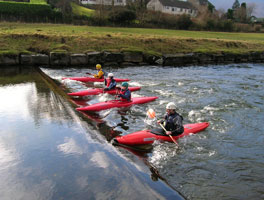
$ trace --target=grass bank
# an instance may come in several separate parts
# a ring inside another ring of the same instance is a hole
[[[156,29],[130,28],[99,27],[66,25],[58,24],[38,24],[16,23],[0,23],[0,52],[29,52],[48,53],[52,51],[65,51],[73,53],[82,53],[90,51],[101,51],[105,50],[109,51],[118,52],[126,50],[133,50],[146,52],[156,54],[167,54],[195,52],[212,53],[222,52],[237,53],[244,53],[252,51],[264,51],[264,39],[263,34],[253,33],[231,33],[215,32],[187,31]]]

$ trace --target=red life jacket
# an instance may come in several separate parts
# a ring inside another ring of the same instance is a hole
[[[106,85],[107,88],[110,86],[111,80],[110,78],[107,78],[106,81],[107,84]]]
[[[120,90],[119,94],[125,95],[125,93],[126,93],[128,89],[124,90]],[[128,102],[132,100],[130,98],[130,100],[125,99],[127,98],[120,97],[120,100],[123,101],[128,101]],[[131,96],[129,97],[131,98]],[[131,95],[131,94],[130,93],[130,95]]]
[[[125,94],[126,90],[120,90],[120,92],[119,93],[123,95]]]

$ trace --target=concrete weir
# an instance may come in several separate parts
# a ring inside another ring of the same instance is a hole
[[[48,54],[22,54],[24,53],[16,54],[7,53],[5,54],[0,54],[0,66],[15,66],[19,65],[36,66],[44,65],[52,67],[53,66],[92,66],[98,63],[102,64],[109,67],[130,66],[156,65],[161,66],[177,66],[200,65],[217,64],[240,63],[264,63],[264,52],[252,52],[240,54],[226,53],[227,52],[217,53],[187,53],[169,54],[165,54],[161,56],[153,55],[138,51],[110,52],[105,51],[103,52],[76,53],[60,52],[51,52],[47,55]]]

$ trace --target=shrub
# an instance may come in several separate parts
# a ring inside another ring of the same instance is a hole
[[[136,19],[136,15],[134,11],[126,9],[115,9],[114,11],[109,13],[109,21],[117,24],[124,24],[122,25],[128,24],[132,24],[130,23]]]
[[[206,30],[215,30],[217,25],[217,22],[216,21],[212,19],[208,19],[206,23]]]
[[[223,22],[223,31],[232,32],[234,29],[234,23],[230,20],[226,20],[224,21]]]
[[[262,26],[260,25],[256,25],[255,28],[256,33],[257,32],[261,32]]]
[[[177,20],[177,24],[179,29],[182,29],[187,30],[191,27],[193,23],[189,15],[184,14],[180,16],[179,16]]]
[[[59,12],[55,11],[52,10],[50,5],[44,4],[34,4],[15,2],[0,2],[0,8],[1,18],[9,21],[10,20],[14,20],[14,21],[18,20],[34,22],[45,21],[53,20],[57,18],[61,20],[61,16]]]

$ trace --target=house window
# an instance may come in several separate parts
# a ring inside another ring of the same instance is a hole
[[[166,9],[170,9],[170,7],[168,6],[166,6]]]
[[[172,8],[172,11],[174,11],[174,8]]]
[[[180,9],[181,13],[183,10],[181,7]]]

